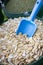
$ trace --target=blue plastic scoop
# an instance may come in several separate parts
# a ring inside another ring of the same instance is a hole
[[[34,34],[37,28],[37,26],[34,22],[34,20],[40,9],[42,5],[42,0],[37,0],[32,12],[29,18],[29,20],[25,19],[22,19],[19,26],[18,27],[17,31],[16,32],[17,36],[21,31],[22,34],[26,34],[28,37],[32,37]]]

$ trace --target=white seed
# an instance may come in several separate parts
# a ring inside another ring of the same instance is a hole
[[[10,53],[9,58],[13,58],[13,55],[11,54]]]
[[[24,51],[23,50],[22,56],[25,57],[26,56],[26,52]]]

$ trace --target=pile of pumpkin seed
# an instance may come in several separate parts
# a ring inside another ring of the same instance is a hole
[[[23,17],[18,17],[20,18],[8,19],[8,21],[7,21],[1,25],[0,26],[0,63],[4,64],[5,65],[25,65],[31,63],[33,60],[33,62],[38,60],[42,55],[43,57],[43,21],[37,20],[36,18],[35,22],[37,25],[37,30],[33,37],[29,37],[31,38],[27,37],[24,33],[22,36],[21,32],[19,35],[16,35],[16,31],[20,22],[22,18],[25,18]],[[27,19],[29,18],[28,16]]]

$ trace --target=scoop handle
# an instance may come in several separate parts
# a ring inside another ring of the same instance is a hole
[[[29,20],[35,21],[34,20],[40,9],[43,3],[43,1],[41,0],[37,0],[35,5],[30,16]]]

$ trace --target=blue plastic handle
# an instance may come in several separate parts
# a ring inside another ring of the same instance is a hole
[[[43,1],[41,0],[37,0],[32,12],[29,19],[33,21],[34,21],[34,20],[40,9],[43,3]]]

